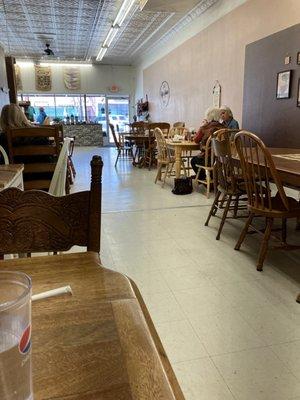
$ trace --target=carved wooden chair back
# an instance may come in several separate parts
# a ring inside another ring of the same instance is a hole
[[[8,165],[9,163],[9,159],[7,154],[4,148],[0,145],[0,154],[2,155],[3,159],[5,165]]]
[[[131,132],[134,134],[140,134],[144,135],[148,124],[142,121],[137,121],[139,122],[133,122],[131,125]]]
[[[185,122],[177,122],[173,123],[173,128],[178,128],[185,127]]]
[[[48,190],[60,151],[61,145],[59,126],[53,126],[31,127],[8,129],[6,133],[8,145],[10,163],[24,163],[24,186],[25,190],[32,189],[41,189]]]
[[[241,131],[235,135],[235,143],[240,162],[243,175],[247,191],[249,209],[252,211],[259,210],[272,211],[272,201],[270,181],[273,181],[277,189],[277,197],[279,197],[286,211],[289,211],[289,203],[276,169],[271,155],[262,140],[252,133],[245,131]]]
[[[155,128],[159,128],[163,133],[165,136],[166,138],[168,135],[168,133],[170,129],[170,124],[165,122],[160,122],[156,123],[152,123],[148,124],[149,136],[154,136],[154,132]]]
[[[76,193],[61,197],[54,197],[46,192],[37,190],[23,191],[16,188],[9,188],[0,192],[0,254],[27,253],[58,251],[67,251],[74,245],[87,246],[87,251],[100,252],[101,202],[101,180],[103,163],[100,156],[94,156],[91,162],[91,169],[92,173],[90,190]]]
[[[232,157],[231,149],[231,145],[230,132],[227,130],[219,130],[212,135],[212,147],[214,155],[215,165],[216,177],[218,184],[218,189],[224,192],[229,192],[233,193],[236,191],[237,181],[237,176],[236,171]]]
[[[168,133],[168,138],[172,138],[176,135],[182,136],[184,137],[186,135],[187,131],[188,130],[184,127],[174,127],[173,125],[172,129],[171,127]]]
[[[155,128],[154,132],[157,144],[157,156],[158,162],[169,162],[170,160],[169,150],[166,143],[166,140],[162,131],[160,128]]]

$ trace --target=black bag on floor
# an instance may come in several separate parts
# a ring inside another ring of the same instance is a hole
[[[192,178],[190,177],[186,177],[182,176],[184,177],[176,178],[174,180],[174,187],[172,191],[173,194],[179,195],[183,195],[192,193],[193,189],[192,182]]]

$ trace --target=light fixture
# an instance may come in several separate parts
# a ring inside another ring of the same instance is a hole
[[[97,61],[101,61],[103,58],[108,49],[107,47],[101,47],[101,48],[96,58]]]
[[[47,62],[40,62],[39,66],[51,66],[68,67],[90,67],[93,65],[90,63],[65,63]]]
[[[108,49],[116,35],[120,27],[134,4],[136,0],[124,0],[111,27],[104,41],[96,58],[97,61],[101,61],[103,58]]]
[[[102,47],[109,47],[111,44],[118,31],[119,27],[120,26],[113,26],[108,33],[105,40],[104,41]]]
[[[134,4],[135,2],[135,0],[124,0],[124,1],[118,12],[118,13],[114,21],[113,26],[117,25],[120,27],[124,21],[130,10]]]

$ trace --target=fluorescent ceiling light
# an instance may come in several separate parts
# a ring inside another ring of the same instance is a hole
[[[111,44],[118,31],[119,27],[117,26],[115,27],[111,27],[111,28],[106,37],[106,38],[103,43],[102,47],[109,47]]]
[[[118,12],[118,13],[114,21],[113,26],[117,25],[120,26],[121,26],[129,12],[135,2],[135,0],[124,0],[124,1]]]
[[[140,5],[139,6],[141,11],[142,11],[148,1],[149,0],[140,0]]]
[[[54,66],[65,67],[63,66],[70,67],[90,67],[93,65],[90,63],[65,63],[47,62],[42,62],[38,65],[43,66],[51,66],[56,65]]]
[[[101,47],[101,48],[98,54],[96,59],[97,61],[101,61],[103,58],[108,49],[107,47]]]

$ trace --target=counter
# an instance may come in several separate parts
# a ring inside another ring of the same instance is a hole
[[[75,146],[98,146],[103,147],[103,137],[102,124],[81,124],[83,125],[77,124],[79,125],[63,125],[64,137],[75,137]]]

